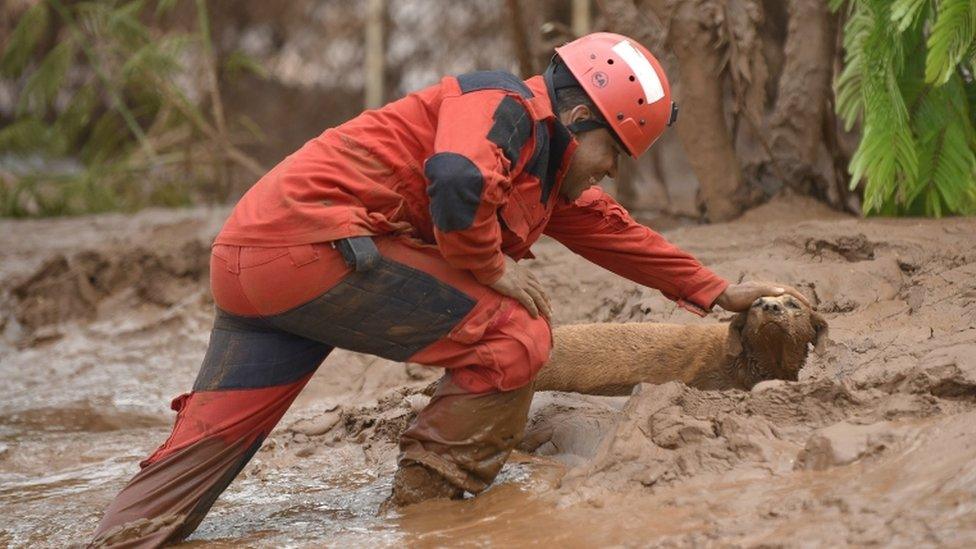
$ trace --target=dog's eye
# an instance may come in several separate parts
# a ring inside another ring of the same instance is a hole
[[[787,306],[791,308],[798,309],[801,307],[799,305],[795,300],[791,299],[787,301]]]

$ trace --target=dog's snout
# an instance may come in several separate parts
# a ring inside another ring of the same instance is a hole
[[[762,303],[762,309],[767,312],[778,313],[782,312],[783,308],[781,304],[777,301],[769,300],[764,299]]]

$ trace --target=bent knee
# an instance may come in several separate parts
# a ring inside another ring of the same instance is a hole
[[[532,318],[524,308],[516,306],[508,320],[494,330],[479,343],[479,353],[484,356],[483,364],[478,367],[465,368],[454,373],[455,381],[461,385],[473,388],[478,387],[481,391],[490,390],[510,391],[524,386],[531,382],[549,358],[552,348],[552,331],[548,321],[541,317]]]
[[[531,381],[542,367],[549,359],[553,346],[553,338],[552,329],[548,321],[541,316],[534,318],[523,307],[518,307],[513,314],[516,321],[502,327],[501,331],[508,334],[514,346],[518,346],[522,354],[519,361],[527,366],[528,376],[520,386]]]

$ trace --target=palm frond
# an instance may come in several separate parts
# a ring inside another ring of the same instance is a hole
[[[835,82],[835,108],[849,130],[860,121],[863,135],[850,164],[852,190],[863,181],[864,213],[937,216],[976,211],[976,117],[971,106],[976,104],[976,84],[973,71],[976,61],[976,0],[850,0],[844,31],[845,66]],[[844,2],[831,2],[831,9],[838,10]]]
[[[926,82],[942,85],[946,82],[972,46],[976,35],[976,3],[971,0],[940,0],[937,13],[928,38],[928,53],[926,63]]]
[[[890,20],[895,23],[898,32],[903,32],[922,18],[919,17],[930,0],[895,0],[892,4],[890,9],[891,11]]]
[[[845,129],[850,131],[861,116],[864,110],[863,91],[863,76],[866,69],[865,53],[865,42],[876,25],[874,13],[860,4],[852,3],[844,31],[843,41],[844,51],[844,68],[835,83],[836,110],[845,123]]]
[[[850,166],[852,190],[866,177],[864,209],[870,211],[875,210],[894,196],[900,181],[916,178],[918,167],[917,153],[909,122],[908,111],[898,84],[897,74],[904,69],[903,44],[891,26],[884,8],[870,2],[863,4],[865,24],[870,23],[870,28],[862,30],[864,34],[857,46],[861,48],[861,101],[863,105],[863,132],[860,145],[852,158]]]

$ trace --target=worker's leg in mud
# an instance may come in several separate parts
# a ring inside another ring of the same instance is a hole
[[[142,468],[110,505],[95,535],[97,546],[156,546],[181,540],[194,531],[215,501],[251,458],[331,349],[326,345],[275,330],[265,330],[247,325],[253,321],[218,312],[208,351],[192,392],[182,395],[172,402],[177,418],[172,433],[165,443],[140,464]]]
[[[466,491],[477,494],[489,486],[500,471],[513,449],[522,439],[533,392],[531,384],[509,391],[492,391],[484,393],[471,393],[457,386],[448,375],[443,378],[430,402],[401,436],[400,444],[401,452],[390,501],[397,506],[407,505],[434,498],[459,498]],[[437,476],[430,475],[429,471],[436,472]]]
[[[220,493],[245,464],[333,346],[393,359],[452,368],[451,383],[446,382],[409,432],[402,463],[425,467],[424,474],[459,489],[478,492],[490,483],[521,436],[532,391],[526,387],[549,355],[552,334],[545,320],[529,318],[525,309],[476,281],[470,273],[449,266],[434,247],[391,237],[376,239],[379,249],[369,253],[373,241],[361,242],[366,255],[346,258],[328,244],[275,248],[215,246],[211,274],[215,304],[232,314],[219,316],[212,344],[194,392],[174,402],[179,413],[172,437],[145,463],[145,469],[126,487],[111,506],[97,533],[100,538],[141,539],[143,544],[179,540],[191,533]],[[296,376],[283,382],[278,373]]]
[[[218,497],[250,459],[333,347],[282,331],[261,320],[245,298],[237,278],[241,271],[237,255],[231,267],[218,257],[211,262],[212,284],[217,304],[244,314],[234,314],[218,309],[206,356],[191,392],[176,398],[171,405],[178,415],[171,435],[154,453],[140,464],[142,469],[111,503],[95,534],[93,545],[117,547],[152,547],[180,541],[193,532]],[[249,258],[259,263],[261,258]]]
[[[415,362],[453,366],[441,380],[429,403],[400,437],[401,451],[390,502],[397,505],[406,505],[437,497],[460,497],[464,491],[478,494],[492,483],[514,448],[522,439],[533,394],[531,381],[548,358],[551,347],[551,330],[544,318],[533,319],[523,307],[506,298],[483,330],[474,330],[479,339],[472,344],[461,344],[455,339],[445,338],[410,359]],[[437,476],[429,479],[426,470],[436,471]]]

